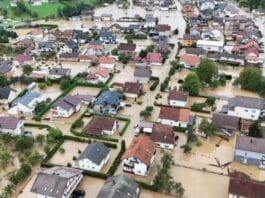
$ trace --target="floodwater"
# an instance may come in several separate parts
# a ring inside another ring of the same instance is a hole
[[[77,95],[75,94],[90,95],[95,96],[100,92],[100,88],[92,87],[84,87],[78,86],[74,88],[68,95]]]

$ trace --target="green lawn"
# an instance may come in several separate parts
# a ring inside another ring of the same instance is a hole
[[[39,18],[44,18],[48,16],[52,16],[52,15],[56,16],[58,8],[62,8],[66,5],[62,3],[57,2],[59,3],[45,3],[40,6],[33,6],[29,4],[26,4],[30,10],[31,10],[38,13]],[[8,16],[9,18],[21,21],[23,19],[31,18],[28,16],[15,16],[10,5],[10,0],[0,0],[0,8],[6,8],[8,11]],[[76,4],[79,2],[83,2],[87,4],[93,5],[95,1],[96,0],[75,0],[71,1],[66,1],[64,2],[71,5]]]

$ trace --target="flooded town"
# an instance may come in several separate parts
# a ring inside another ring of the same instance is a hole
[[[139,198],[237,198],[265,198],[265,4],[263,0],[99,0],[0,0],[0,198]]]

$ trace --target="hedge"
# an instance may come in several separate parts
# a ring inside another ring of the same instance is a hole
[[[61,146],[64,142],[64,138],[61,138],[55,146],[48,152],[46,156],[43,160],[41,164],[42,165],[48,162],[53,156]]]
[[[112,74],[111,72],[110,75],[106,82],[104,83],[107,85],[110,83],[114,76],[113,72]]]
[[[158,85],[159,83],[159,78],[157,77],[151,77],[151,81],[152,79],[154,81],[152,85],[150,87],[150,91],[154,91]]]
[[[126,123],[124,127],[123,128],[119,133],[120,136],[123,136],[127,129],[130,123],[130,119],[126,119]]]
[[[24,126],[28,127],[32,127],[41,128],[39,129],[45,128],[50,129],[51,127],[50,126],[45,124],[31,123],[24,123]]]
[[[177,126],[173,127],[173,130],[177,132],[186,132],[187,129],[188,131],[188,128],[184,127],[175,127]]]
[[[158,192],[158,189],[155,188],[154,185],[148,184],[144,182],[138,181],[135,182],[138,183],[142,188],[156,192]]]
[[[108,174],[97,172],[85,170],[83,170],[83,174],[88,176],[100,178],[105,179],[106,179],[110,176]]]

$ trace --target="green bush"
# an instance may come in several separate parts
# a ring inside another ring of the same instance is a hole
[[[123,128],[119,133],[120,136],[123,136],[127,129],[130,123],[130,119],[126,119],[126,121],[125,119],[126,123],[124,127]]]
[[[157,77],[151,77],[151,81],[152,79],[154,81],[152,85],[150,87],[150,91],[154,91],[158,85],[159,83],[159,78]]]

